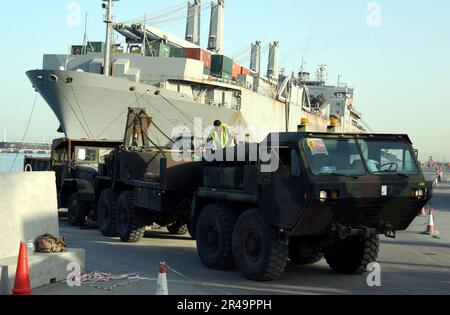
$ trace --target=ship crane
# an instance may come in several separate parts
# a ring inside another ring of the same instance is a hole
[[[146,36],[148,41],[162,41],[166,42],[170,46],[176,47],[191,48],[198,48],[200,47],[190,42],[173,35],[169,34],[169,33],[154,27],[146,25],[144,30],[143,24],[134,24],[131,26],[121,24],[114,25],[114,30],[121,34],[131,42],[137,42],[141,43],[144,36]]]

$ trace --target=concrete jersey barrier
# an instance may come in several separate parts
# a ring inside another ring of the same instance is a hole
[[[20,241],[34,240],[38,236],[47,233],[55,235],[59,235],[58,211],[57,206],[57,197],[54,172],[35,172],[29,173],[0,174],[0,240],[0,259],[17,256],[19,248]]]

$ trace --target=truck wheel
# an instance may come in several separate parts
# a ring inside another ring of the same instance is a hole
[[[378,235],[373,235],[366,239],[362,240],[358,238],[353,238],[340,241],[336,246],[328,251],[325,256],[328,264],[335,272],[346,274],[361,274],[366,272],[368,264],[375,262],[378,257],[380,241]]]
[[[79,227],[84,225],[87,215],[89,211],[89,203],[84,202],[80,201],[79,194],[77,193],[73,193],[69,199],[68,206],[68,220],[70,225]]]
[[[170,234],[175,235],[184,235],[188,232],[188,228],[187,224],[186,224],[178,222],[168,226],[167,228]]]
[[[117,237],[117,232],[116,224],[117,210],[116,208],[117,204],[117,195],[110,189],[106,189],[101,193],[98,204],[97,211],[97,220],[99,228],[103,236],[108,237]]]
[[[197,248],[200,258],[205,266],[212,269],[223,270],[228,270],[234,268],[234,263],[232,251],[232,240],[233,230],[237,220],[237,215],[233,210],[221,204],[212,204],[205,207],[200,215],[196,224],[196,236]]]
[[[302,250],[300,241],[295,239],[291,239],[289,243],[289,258],[292,263],[300,265],[312,265],[317,263],[323,259],[325,255],[321,252],[311,248],[307,251]]]
[[[287,265],[288,257],[288,246],[279,242],[277,229],[266,225],[262,215],[258,209],[253,209],[246,212],[240,216],[235,227],[233,235],[233,251],[234,259],[238,268],[246,279],[258,281],[269,281],[280,277]]]
[[[122,193],[119,198],[117,208],[117,230],[120,238],[123,242],[132,243],[137,243],[144,237],[146,226],[139,218],[134,205],[134,199],[133,192],[128,191]]]

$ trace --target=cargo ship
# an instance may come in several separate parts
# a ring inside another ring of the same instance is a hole
[[[144,107],[152,117],[153,125],[150,135],[154,143],[163,146],[178,136],[179,129],[190,130],[209,127],[217,119],[230,126],[240,127],[252,141],[262,141],[270,132],[295,131],[302,117],[310,120],[309,131],[325,131],[332,117],[340,121],[339,130],[343,132],[365,132],[360,123],[361,117],[353,105],[353,89],[340,86],[329,86],[323,79],[311,80],[305,72],[287,74],[281,70],[279,58],[280,44],[275,42],[269,44],[267,72],[261,68],[261,41],[251,43],[250,65],[244,66],[228,57],[224,50],[224,27],[225,5],[224,0],[216,0],[208,5],[211,9],[210,31],[207,49],[200,47],[200,25],[202,6],[200,0],[190,1],[187,5],[187,21],[185,39],[175,36],[144,21],[139,23],[115,23],[112,18],[113,0],[105,0],[103,6],[105,10],[106,42],[85,42],[81,45],[72,46],[70,54],[44,54],[42,69],[26,72],[34,88],[43,97],[53,111],[62,126],[58,130],[70,138],[123,140],[123,127],[128,107]],[[122,46],[113,42],[113,34],[122,36],[126,44]],[[202,124],[197,126],[201,118]]]

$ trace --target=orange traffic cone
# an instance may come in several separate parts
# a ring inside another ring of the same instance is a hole
[[[429,211],[427,226],[427,228],[425,232],[423,234],[434,236],[437,235],[435,225],[434,217],[433,213],[434,209],[432,207]]]
[[[168,291],[167,276],[167,266],[165,262],[160,262],[160,266],[157,284],[156,295],[169,295]]]
[[[30,282],[30,278],[28,260],[28,248],[26,243],[21,242],[20,246],[20,250],[18,260],[14,289],[12,291],[13,295],[31,295],[32,291]]]
[[[418,217],[426,217],[427,216],[425,208],[422,208],[422,209],[418,215]]]

